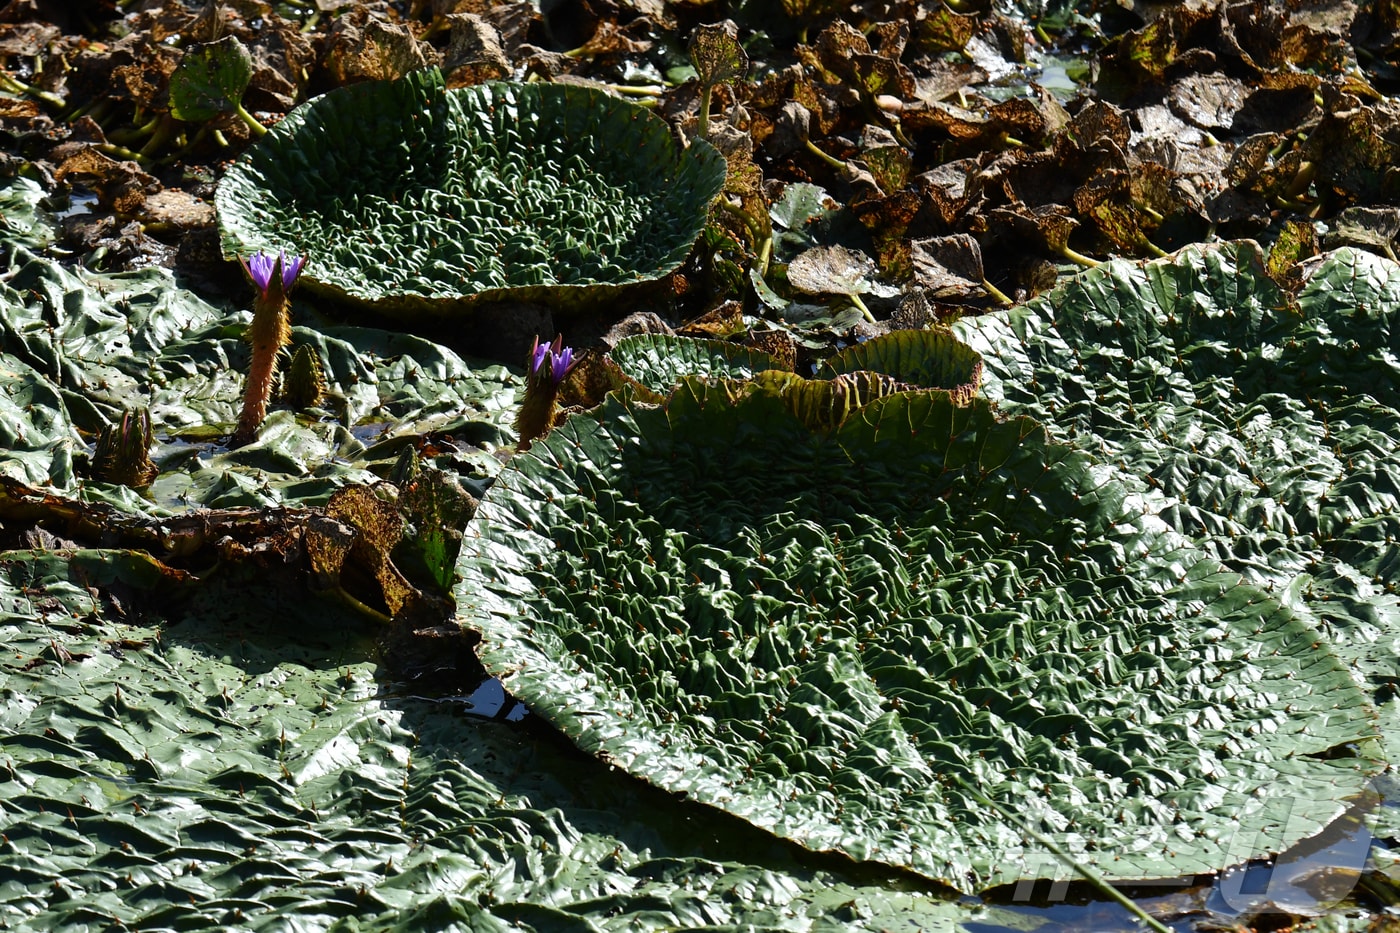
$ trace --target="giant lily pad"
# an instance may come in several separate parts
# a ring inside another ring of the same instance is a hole
[[[980,800],[992,797],[1112,880],[1212,872],[1311,837],[1360,796],[1399,735],[1394,696],[1400,628],[1393,543],[1400,529],[1400,424],[1394,319],[1400,276],[1393,264],[1344,250],[1320,264],[1296,299],[1278,290],[1248,246],[1188,252],[1168,263],[1111,263],[1018,310],[959,326],[986,363],[988,402],[957,406],[945,392],[905,392],[878,398],[834,425],[799,417],[772,378],[741,385],[685,379],[662,407],[614,397],[597,413],[576,416],[501,475],[468,534],[458,595],[465,622],[484,632],[483,658],[522,698],[586,749],[654,783],[724,809],[804,845],[902,865],[967,890],[1060,873],[1056,860]],[[917,363],[874,351],[856,365]]]
[[[765,384],[741,390],[687,379],[661,408],[614,398],[592,416],[576,416],[500,475],[467,534],[457,597],[466,622],[484,632],[483,659],[517,694],[586,749],[652,782],[725,810],[807,846],[905,866],[965,890],[1059,873],[1060,865],[977,797],[1000,799],[1110,878],[1146,878],[1210,871],[1309,836],[1339,814],[1379,768],[1375,723],[1344,663],[1319,645],[1310,618],[1248,583],[1156,516],[1163,506],[1120,471],[1047,439],[1030,419],[999,420],[983,400],[959,407],[946,392],[901,393],[877,399],[833,430],[812,430]]]
[[[399,80],[343,87],[294,111],[225,175],[216,198],[226,254],[283,248],[312,257],[301,280],[306,287],[383,311],[448,314],[473,302],[506,298],[543,301],[566,307],[605,299],[624,286],[653,280],[679,267],[702,228],[708,206],[724,184],[725,161],[703,141],[682,150],[663,121],[643,108],[578,86],[493,84],[447,90],[438,71],[426,69]]]
[[[121,579],[145,587],[150,561],[124,552],[8,552],[0,557],[0,632],[7,649],[0,663],[0,755],[6,780],[0,781],[0,926],[8,930],[102,929],[416,931],[764,929],[951,932],[959,919],[1011,926],[1014,913],[953,904],[866,873],[808,866],[739,821],[697,820],[694,808],[639,786],[555,743],[529,740],[510,725],[459,715],[448,702],[388,694],[378,682],[368,633],[328,602],[270,587],[266,574],[238,573],[187,594],[174,618],[140,620],[94,597],[93,588]],[[287,638],[288,616],[299,620],[294,638]]]
[[[1296,295],[1288,295],[1269,278],[1259,247],[1248,243],[1188,251],[1173,262],[1112,263],[1081,276],[1051,296],[1006,313],[959,323],[955,330],[985,357],[984,392],[1007,412],[1041,418],[1055,437],[1133,470],[1167,499],[1160,516],[1175,529],[1196,539],[1246,579],[1319,618],[1326,644],[1351,665],[1355,678],[1376,705],[1392,759],[1400,745],[1400,714],[1393,686],[1400,677],[1400,571],[1395,548],[1400,522],[1400,267],[1367,253],[1345,248],[1310,266],[1308,281]],[[1392,830],[1400,830],[1394,807],[1386,807]]]

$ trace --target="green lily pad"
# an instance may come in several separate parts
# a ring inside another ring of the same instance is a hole
[[[449,315],[480,300],[542,301],[565,309],[602,302],[626,286],[654,280],[678,268],[703,228],[708,207],[725,182],[725,160],[705,142],[682,149],[663,120],[643,108],[587,88],[566,85],[498,83],[448,90],[439,71],[430,68],[393,81],[343,87],[294,111],[228,171],[216,196],[224,250],[229,257],[282,248],[311,257],[300,281],[311,290],[394,315]]]
[[[265,572],[228,572],[222,582],[186,586],[178,614],[138,619],[94,596],[93,585],[153,586],[149,557],[127,552],[8,552],[0,557],[0,633],[7,647],[0,665],[0,834],[0,926],[15,930],[101,929],[419,931],[763,929],[876,931],[898,929],[952,932],[960,921],[1012,928],[1013,911],[954,903],[883,874],[835,863],[816,868],[739,820],[726,821],[631,781],[563,746],[525,734],[514,724],[461,715],[456,703],[394,695],[377,681],[371,634],[332,605],[296,587],[278,590]],[[287,638],[287,618],[297,618],[296,638]]]
[[[293,410],[277,403],[253,444],[231,451],[218,444],[238,417],[249,350],[242,336],[249,312],[215,305],[176,285],[169,271],[153,269],[117,274],[99,273],[46,258],[14,242],[0,261],[0,474],[65,495],[103,499],[126,511],[164,515],[190,508],[319,503],[344,484],[368,482],[387,471],[402,447],[429,433],[450,434],[464,442],[460,451],[442,453],[436,466],[484,482],[500,468],[488,448],[505,442],[520,390],[517,377],[503,366],[472,363],[450,350],[413,335],[358,326],[303,326],[304,307],[294,298],[293,346],[314,352],[323,365],[327,391],[315,409]],[[92,481],[85,464],[102,429],[138,408],[149,410],[156,442],[151,454],[160,471],[143,498],[120,486]],[[33,209],[41,194],[35,185],[17,179],[0,190],[0,202]]]
[[[652,334],[640,334],[622,338],[608,355],[608,359],[624,378],[650,397],[659,400],[670,392],[683,375],[695,375],[733,379],[746,379],[766,370],[783,368],[780,362],[766,352],[723,341]]]
[[[1322,829],[1382,767],[1372,710],[1343,662],[1317,639],[1314,617],[1269,595],[1158,517],[1164,506],[1129,475],[1047,438],[1031,419],[999,420],[982,399],[960,407],[947,392],[903,392],[878,398],[838,424],[815,427],[789,407],[780,385],[684,380],[661,407],[613,397],[596,411],[572,417],[529,455],[515,458],[488,493],[464,541],[456,599],[464,623],[482,631],[481,659],[517,695],[586,750],[656,785],[727,811],[808,847],[901,866],[967,891],[1062,873],[1061,864],[978,800],[991,795],[1111,879],[1167,877],[1215,870],[1290,845]]]
[[[976,393],[981,379],[982,363],[980,356],[965,343],[950,332],[942,330],[895,331],[846,348],[823,363],[817,374],[824,379],[864,371],[878,372],[892,377],[900,382],[922,387],[948,389],[959,399],[971,399]]]

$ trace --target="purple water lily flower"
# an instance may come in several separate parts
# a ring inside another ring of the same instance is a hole
[[[537,336],[527,359],[529,370],[526,381],[525,391],[515,424],[519,438],[517,450],[524,451],[529,449],[533,441],[548,432],[558,416],[557,398],[561,385],[578,360],[573,349],[562,346],[562,337],[557,337],[550,343],[543,345]]]
[[[558,335],[551,344],[541,344],[537,336],[531,352],[530,363],[530,380],[536,381],[542,378],[548,378],[554,388],[558,388],[575,364],[574,349],[562,346],[562,337]]]
[[[281,268],[281,289],[284,294],[290,291],[305,263],[306,258],[301,256],[294,257],[289,260],[284,249],[276,256],[260,251],[247,259],[240,257],[240,262],[249,278],[262,296],[266,297],[278,269]]]

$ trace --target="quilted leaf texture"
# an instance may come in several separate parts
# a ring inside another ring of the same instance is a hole
[[[1383,766],[1374,711],[1343,661],[1319,642],[1315,617],[1252,583],[1160,516],[1167,503],[1132,475],[1070,446],[1051,442],[1029,417],[1000,418],[985,400],[959,406],[947,391],[913,391],[879,397],[834,428],[813,429],[763,380],[742,386],[686,378],[662,407],[613,396],[599,411],[573,418],[499,477],[467,535],[457,596],[466,623],[483,630],[483,659],[515,692],[582,747],[650,782],[728,811],[810,848],[901,865],[968,891],[1059,872],[1053,858],[976,800],[973,790],[1001,801],[1112,879],[1147,878],[1209,871],[1308,837],[1336,817]]]
[[[640,107],[590,89],[568,85],[499,83],[447,90],[439,72],[430,68],[391,82],[374,82],[340,88],[293,111],[227,173],[216,196],[224,250],[230,257],[265,249],[284,249],[310,257],[302,285],[376,311],[422,316],[448,316],[480,300],[545,301],[563,309],[602,302],[627,285],[658,279],[680,266],[703,226],[709,204],[725,183],[725,160],[703,141],[682,150],[663,120]]]

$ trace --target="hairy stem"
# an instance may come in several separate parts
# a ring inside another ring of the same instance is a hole
[[[265,416],[275,379],[278,351],[290,342],[291,330],[285,300],[279,292],[276,301],[259,299],[255,304],[254,318],[248,329],[247,338],[252,346],[252,356],[245,391],[243,406],[232,440],[232,446],[241,446],[253,441]],[[280,266],[276,274],[281,275]]]

